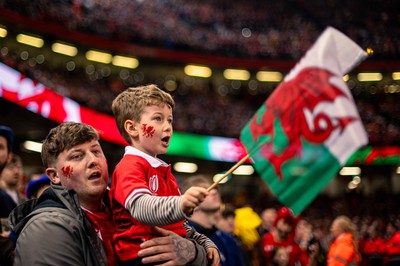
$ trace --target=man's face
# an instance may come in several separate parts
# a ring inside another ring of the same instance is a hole
[[[235,217],[233,216],[229,216],[225,218],[221,217],[218,221],[217,224],[218,229],[219,229],[225,232],[232,233],[234,232],[235,226]]]
[[[221,198],[219,193],[217,189],[215,188],[211,190],[210,190],[208,195],[204,200],[198,207],[199,210],[206,212],[214,213],[220,210],[221,204]],[[212,185],[210,184],[212,183],[203,183],[199,184],[196,184],[195,186],[207,188]]]
[[[278,235],[281,240],[285,240],[288,237],[292,230],[292,226],[290,224],[286,223],[284,219],[280,219],[277,223],[276,226],[276,230],[277,228]]]
[[[335,220],[334,220],[332,224],[330,229],[331,233],[335,238],[341,234],[342,232],[341,227],[340,229],[339,221]]]
[[[276,218],[277,214],[277,213],[275,209],[268,209],[262,213],[262,224],[263,228],[271,230],[273,228],[273,224]]]
[[[102,198],[107,187],[108,181],[108,169],[107,162],[101,147],[97,140],[93,140],[76,146],[59,154],[54,168],[49,168],[45,171],[51,178],[54,183],[59,184],[69,189],[73,189],[77,194],[79,199],[83,205],[87,202],[93,202],[93,200],[98,200]]]
[[[5,184],[9,187],[13,187],[17,186],[18,183],[23,174],[23,170],[22,163],[19,161],[14,161],[7,163],[1,174],[1,178]]]
[[[7,139],[3,136],[0,135],[0,173],[1,173],[7,163],[10,159],[10,155],[8,150]]]

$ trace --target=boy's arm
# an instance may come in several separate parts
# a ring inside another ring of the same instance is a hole
[[[185,221],[184,226],[187,232],[187,236],[185,237],[195,240],[195,241],[206,249],[210,248],[214,248],[218,250],[218,249],[214,242],[209,239],[208,237],[203,234],[198,233],[193,227],[189,225],[187,221]]]
[[[155,226],[161,226],[176,223],[183,220],[188,218],[183,211],[180,205],[182,200],[182,196],[155,196],[144,194],[134,199],[130,200],[127,206],[127,210],[129,211],[133,218],[144,224]]]

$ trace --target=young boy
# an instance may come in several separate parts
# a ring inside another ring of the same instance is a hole
[[[192,228],[184,225],[184,221],[203,200],[209,194],[205,188],[195,187],[189,188],[184,195],[180,195],[179,188],[175,178],[172,174],[170,165],[157,158],[157,154],[166,154],[173,131],[172,125],[173,119],[172,113],[175,103],[171,96],[154,85],[141,86],[143,87],[130,88],[118,95],[112,104],[112,109],[120,133],[129,144],[125,149],[124,156],[115,168],[112,178],[110,194],[113,217],[117,227],[114,237],[116,244],[117,253],[123,265],[142,265],[138,253],[141,243],[155,236],[152,226],[156,225],[171,230],[179,235],[193,238],[206,247],[209,258],[214,266],[219,264],[219,253],[214,243],[204,236],[194,232]]]

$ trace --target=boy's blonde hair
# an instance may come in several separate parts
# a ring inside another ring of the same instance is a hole
[[[175,103],[171,95],[165,92],[153,84],[144,86],[132,87],[127,89],[121,93],[113,100],[112,105],[112,110],[118,129],[120,133],[129,144],[131,142],[130,138],[124,127],[125,121],[132,120],[136,122],[140,122],[145,107],[148,106],[155,105],[162,106],[166,104],[174,110]]]

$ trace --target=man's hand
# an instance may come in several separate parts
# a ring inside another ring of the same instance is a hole
[[[207,195],[208,195],[207,188],[197,187],[193,186],[195,187],[191,187],[184,193],[183,198],[181,202],[181,207],[184,212],[188,215],[192,213],[195,207],[196,207],[202,203]]]
[[[179,236],[173,232],[157,227],[153,227],[155,232],[161,236],[144,242],[140,245],[141,249],[138,254],[142,258],[142,263],[147,264],[153,263],[157,265],[164,266],[172,266],[185,265],[190,262],[195,258],[196,254],[195,246],[191,241]]]

